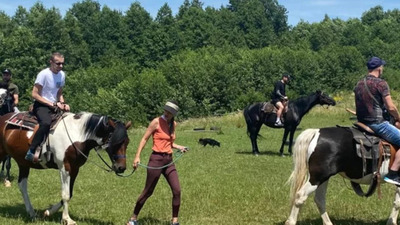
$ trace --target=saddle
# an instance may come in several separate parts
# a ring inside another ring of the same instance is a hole
[[[37,118],[30,112],[18,112],[20,113],[16,113],[9,118],[6,122],[7,125],[9,125],[22,128],[23,129],[27,129],[32,131],[32,136],[31,134],[28,141],[29,145],[31,145],[33,138],[39,127],[39,124]],[[58,112],[54,114],[52,114],[52,120],[50,128],[50,132],[54,131],[63,116],[63,112]],[[47,135],[47,138],[36,148],[34,156],[34,162],[38,162],[41,153],[42,147],[45,142],[47,142],[47,147],[49,147],[49,139]]]
[[[363,176],[367,174],[367,169],[366,160],[368,159],[372,160],[372,170],[373,178],[371,181],[370,186],[366,194],[363,192],[359,184],[351,181],[352,186],[354,190],[358,195],[367,197],[371,196],[374,192],[377,186],[380,179],[380,175],[379,171],[382,165],[382,162],[387,159],[390,159],[389,164],[389,169],[393,162],[397,148],[385,140],[375,135],[375,133],[367,126],[360,122],[356,122],[353,127],[347,128],[352,132],[354,141],[356,146],[356,150],[358,157],[362,158],[363,164]]]
[[[267,102],[264,102],[262,107],[262,111],[265,113],[275,113],[277,112],[277,108],[271,103],[271,101]]]
[[[263,102],[263,104],[261,108],[261,111],[267,114],[276,114],[277,110],[277,108],[273,103],[272,105],[271,101],[267,101],[269,102]],[[287,111],[288,108],[287,105],[283,111],[283,113],[284,115]]]

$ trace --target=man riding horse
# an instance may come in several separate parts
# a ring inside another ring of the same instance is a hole
[[[275,126],[280,127],[284,126],[281,120],[281,116],[283,111],[286,107],[287,106],[288,98],[286,95],[285,90],[286,84],[289,84],[291,78],[289,74],[283,74],[281,80],[280,80],[275,83],[273,92],[271,94],[271,102],[277,109],[277,113],[276,111],[277,116],[275,124]]]
[[[33,107],[33,112],[37,118],[39,123],[39,127],[32,141],[32,143],[26,155],[25,159],[29,161],[35,161],[34,158],[36,150],[42,143],[48,135],[52,120],[52,115],[55,111],[56,107],[64,111],[69,111],[70,109],[69,105],[65,104],[63,94],[63,88],[65,84],[65,74],[62,70],[64,63],[64,57],[60,52],[56,52],[51,55],[49,62],[50,62],[50,67],[43,70],[38,74],[32,91],[32,96],[35,101]]]
[[[372,129],[375,133],[377,135],[398,147],[400,147],[400,130],[386,120],[384,118],[384,109],[386,108],[395,121],[400,121],[400,116],[398,111],[392,100],[389,87],[386,81],[381,78],[383,71],[383,67],[386,63],[385,61],[377,57],[372,57],[367,63],[368,75],[359,81],[354,89],[355,97],[357,119]],[[398,174],[398,171],[400,167],[400,151],[397,151],[396,153],[394,162],[390,168],[388,175],[384,179],[385,181],[393,184],[400,185],[400,178]]]

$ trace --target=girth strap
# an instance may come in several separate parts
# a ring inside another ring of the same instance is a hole
[[[367,192],[365,194],[361,187],[359,183],[356,183],[352,181],[351,182],[352,187],[356,194],[362,197],[368,197],[372,195],[375,191],[377,187],[378,181],[377,177],[378,176],[374,175],[370,184]]]

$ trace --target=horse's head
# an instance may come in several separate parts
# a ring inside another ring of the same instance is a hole
[[[318,100],[317,100],[320,105],[332,105],[332,106],[336,105],[336,101],[332,98],[327,95],[319,90],[317,92],[316,90],[317,97],[318,95]]]
[[[126,153],[127,147],[129,143],[129,139],[127,131],[131,126],[131,122],[130,121],[125,124],[119,121],[109,119],[105,117],[103,122],[106,129],[109,133],[108,140],[108,145],[106,150],[112,162],[112,169],[117,173],[123,173],[126,168]]]
[[[0,82],[0,105],[3,105],[6,100],[8,93],[8,84],[4,82]]]

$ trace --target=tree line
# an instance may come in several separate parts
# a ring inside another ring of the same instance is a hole
[[[65,55],[67,79],[64,93],[74,112],[87,111],[109,115],[116,118],[134,121],[134,125],[146,124],[152,117],[160,114],[162,106],[167,99],[177,99],[182,109],[179,118],[197,117],[222,114],[242,109],[253,102],[268,100],[274,83],[284,73],[290,73],[294,79],[288,90],[290,98],[306,95],[319,89],[332,94],[352,90],[357,80],[366,74],[366,60],[372,56],[379,56],[387,62],[384,74],[393,89],[399,88],[400,81],[397,77],[400,67],[400,14],[398,9],[384,11],[380,5],[365,12],[358,18],[343,20],[326,16],[321,22],[313,23],[302,21],[295,26],[288,25],[287,20],[288,11],[276,0],[230,0],[228,5],[219,8],[205,7],[200,0],[184,0],[175,16],[167,3],[162,6],[154,19],[138,2],[133,2],[125,13],[90,0],[75,2],[63,16],[57,8],[46,9],[40,1],[29,9],[19,6],[14,15],[9,16],[0,10],[0,68],[10,68],[13,72],[13,80],[20,87],[21,109],[25,110],[32,101],[30,95],[37,73],[47,66],[51,52],[60,51]]]

